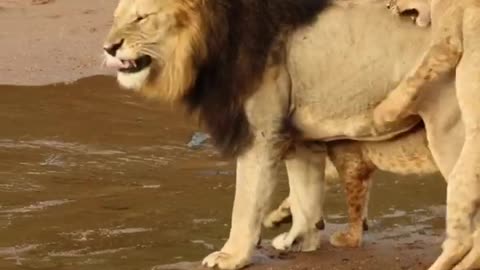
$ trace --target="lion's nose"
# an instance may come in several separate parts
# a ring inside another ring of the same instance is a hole
[[[118,50],[119,49],[120,49],[124,42],[124,40],[123,39],[118,42],[113,44],[109,44],[104,46],[104,50],[109,54],[115,57]]]

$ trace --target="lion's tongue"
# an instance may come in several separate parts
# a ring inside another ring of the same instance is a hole
[[[122,61],[118,59],[113,57],[108,57],[105,64],[108,68],[121,69],[125,69],[131,67],[135,65],[131,63],[134,61]]]

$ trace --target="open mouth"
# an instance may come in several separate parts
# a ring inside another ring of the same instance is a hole
[[[135,59],[129,60],[120,59],[115,57],[113,57],[107,54],[105,59],[105,63],[106,67],[112,68],[115,69],[120,72],[125,73],[135,73],[140,71],[146,68],[151,65],[152,61],[151,57],[147,55],[143,55]]]
[[[121,66],[118,70],[121,72],[126,73],[133,73],[138,72],[149,66],[152,62],[152,58],[148,55],[144,55],[134,60],[120,60],[121,62]]]
[[[409,9],[405,10],[401,12],[400,11],[400,15],[409,17],[413,19],[416,19],[419,15],[419,14],[418,10],[414,9]]]

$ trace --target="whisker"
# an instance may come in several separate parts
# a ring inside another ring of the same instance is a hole
[[[100,68],[105,68],[106,66],[107,59],[106,58],[104,53],[100,54],[102,55],[99,55],[100,60],[101,58],[100,64]]]
[[[142,47],[141,51],[155,58],[160,58],[160,54],[155,50],[152,48],[146,47]]]

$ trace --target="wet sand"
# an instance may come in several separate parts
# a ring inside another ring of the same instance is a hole
[[[58,0],[43,4],[25,0],[5,0],[0,2],[0,86],[0,117],[2,124],[0,137],[0,270],[19,269],[125,270],[138,269],[198,269],[198,261],[210,252],[221,247],[227,235],[233,198],[234,163],[219,158],[209,145],[193,150],[186,146],[196,128],[195,123],[183,117],[182,113],[169,106],[148,101],[132,93],[118,89],[113,78],[100,76],[90,77],[71,84],[62,84],[84,77],[107,73],[100,68],[102,39],[108,29],[116,0]],[[270,250],[266,240],[256,259],[264,264],[248,268],[257,270],[315,269],[418,270],[427,268],[439,252],[444,224],[444,183],[440,177],[418,178],[405,178],[378,173],[371,201],[371,230],[366,234],[365,246],[359,249],[334,249],[328,242],[328,236],[345,223],[345,203],[341,187],[337,184],[331,188],[327,202],[327,229],[322,250],[307,254],[278,254]],[[287,229],[287,226],[264,233],[265,240]],[[287,193],[284,174],[277,201]]]

